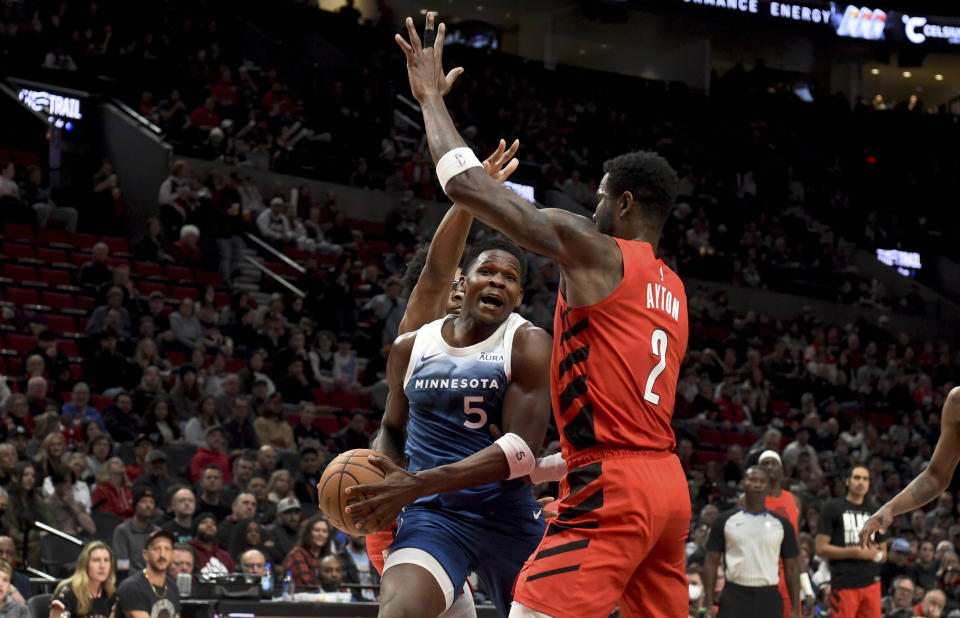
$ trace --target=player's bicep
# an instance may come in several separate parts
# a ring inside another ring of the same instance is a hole
[[[534,327],[528,327],[516,332],[511,363],[511,382],[505,394],[503,410],[503,433],[513,433],[523,438],[536,455],[541,447],[550,415],[550,382],[549,378],[552,338],[544,330]]]
[[[928,470],[929,474],[942,483],[949,483],[960,458],[960,386],[951,391],[943,408],[941,420],[941,433],[931,458]]]
[[[403,431],[406,425],[408,414],[408,401],[404,391],[404,383],[416,332],[398,336],[391,349],[387,363],[387,378],[389,390],[381,425],[395,431],[398,430]]]

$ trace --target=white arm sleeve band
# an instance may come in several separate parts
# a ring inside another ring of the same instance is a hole
[[[525,441],[520,437],[513,433],[507,433],[497,440],[495,442],[503,451],[510,470],[509,480],[525,476],[531,473],[536,464],[535,457]]]
[[[560,481],[567,471],[566,464],[561,453],[558,453],[537,459],[535,469],[529,473],[530,479],[533,484],[538,484],[544,482]]]
[[[439,181],[444,191],[449,180],[455,176],[473,167],[482,167],[482,164],[470,148],[466,147],[459,147],[451,150],[444,154],[437,163],[436,173]]]

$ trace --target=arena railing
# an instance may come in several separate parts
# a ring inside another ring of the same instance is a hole
[[[306,293],[286,280],[285,278],[246,255],[243,259],[248,263],[256,268],[264,274],[268,276],[294,294],[302,298],[306,298]]]

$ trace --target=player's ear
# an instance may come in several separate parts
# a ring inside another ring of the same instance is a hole
[[[461,275],[458,280],[457,286],[457,290],[462,293],[465,292],[465,274],[461,274]]]
[[[519,293],[515,304],[513,310],[515,310],[522,304],[523,298],[523,290],[521,289]]]
[[[634,197],[630,191],[625,191],[621,196],[618,202],[618,215],[622,218],[628,217],[637,206],[637,204]]]

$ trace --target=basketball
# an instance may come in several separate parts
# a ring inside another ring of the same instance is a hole
[[[368,449],[354,449],[341,454],[327,465],[317,486],[318,492],[319,508],[332,526],[349,534],[359,534],[365,536],[372,533],[376,530],[356,529],[356,523],[350,515],[345,512],[346,507],[363,499],[360,495],[346,496],[345,490],[353,486],[379,482],[385,477],[384,473],[367,460],[370,455],[388,458],[381,453]]]

